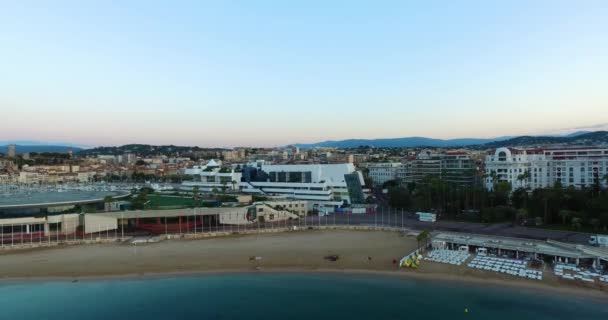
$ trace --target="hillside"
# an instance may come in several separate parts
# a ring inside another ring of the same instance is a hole
[[[554,144],[577,145],[587,145],[608,144],[608,131],[597,131],[595,132],[576,132],[568,135],[560,136],[530,136],[508,137],[500,137],[489,139],[473,138],[451,139],[435,139],[423,137],[414,137],[383,139],[352,139],[336,141],[325,141],[317,143],[307,144],[294,144],[303,149],[308,149],[318,147],[349,148],[356,148],[360,146],[369,146],[379,148],[399,148],[422,147],[434,147],[445,148],[466,147],[480,149],[494,148],[506,146],[517,146],[530,147]]]
[[[212,151],[221,151],[225,149],[213,148],[212,149],[188,146],[163,145],[159,146],[142,144],[129,144],[129,145],[109,147],[98,147],[90,149],[86,149],[79,152],[78,155],[83,156],[108,155],[117,155],[131,153],[141,156],[150,156],[162,154],[165,155],[182,155],[191,154],[199,152]]]
[[[350,148],[355,148],[361,146],[370,146],[378,148],[392,148],[415,147],[452,147],[470,145],[478,145],[491,142],[504,140],[511,137],[500,137],[491,139],[473,138],[449,139],[437,139],[422,137],[406,137],[404,138],[374,139],[352,139],[336,141],[327,141],[309,144],[294,144],[303,149],[308,149],[316,147]]]
[[[583,146],[608,144],[608,131],[597,131],[593,132],[585,133],[560,137],[544,136],[522,136],[501,141],[496,141],[475,146],[471,146],[475,148],[485,149],[503,147],[516,147],[520,146],[525,147],[537,147],[556,144],[572,146]]]

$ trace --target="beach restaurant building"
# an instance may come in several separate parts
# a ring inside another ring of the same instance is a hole
[[[432,244],[433,248],[441,248],[454,250],[458,250],[464,247],[473,252],[478,252],[481,250],[497,256],[504,256],[517,259],[531,258],[547,261],[567,263],[597,267],[604,266],[608,266],[608,250],[605,248],[601,248],[561,242],[550,240],[545,241],[517,238],[503,237],[473,234],[446,232],[437,232],[432,235]]]

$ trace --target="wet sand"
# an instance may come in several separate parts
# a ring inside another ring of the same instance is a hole
[[[35,281],[47,279],[58,279],[63,280],[177,275],[207,273],[242,272],[332,272],[362,274],[368,273],[446,281],[459,281],[479,285],[498,285],[519,286],[532,289],[549,289],[557,292],[608,298],[608,286],[600,285],[592,286],[556,278],[549,272],[545,272],[543,281],[528,280],[491,272],[470,269],[463,266],[455,266],[423,261],[419,269],[398,269],[393,263],[393,259],[400,260],[403,256],[412,252],[417,246],[415,238],[402,236],[395,232],[327,230],[323,231],[303,231],[272,234],[235,236],[197,240],[174,240],[140,246],[119,243],[48,248],[25,251],[15,251],[0,255],[0,279],[7,281]],[[339,255],[338,261],[333,262],[323,259],[328,255]],[[257,255],[261,260],[249,260]]]

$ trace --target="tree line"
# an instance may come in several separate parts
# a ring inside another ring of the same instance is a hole
[[[564,187],[558,182],[550,187],[531,190],[519,188],[512,191],[511,185],[506,182],[495,181],[492,190],[488,190],[480,185],[467,186],[451,184],[437,177],[428,177],[419,183],[413,183],[403,186],[394,186],[389,188],[388,194],[389,206],[396,208],[401,208],[412,211],[430,211],[438,213],[442,219],[474,221],[488,223],[509,221],[515,223],[529,225],[550,225],[572,230],[601,231],[608,231],[608,188],[602,187],[600,179],[591,187],[579,189],[572,187]],[[608,175],[602,179],[608,184]]]

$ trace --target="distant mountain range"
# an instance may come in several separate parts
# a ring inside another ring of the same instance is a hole
[[[77,153],[83,149],[78,147],[73,147],[62,145],[23,145],[15,144],[15,148],[16,154],[31,153],[35,152],[36,153],[44,153],[48,152],[53,153],[67,153],[68,148],[72,148],[73,153]],[[0,145],[0,153],[8,154],[8,145]]]
[[[294,145],[304,149],[318,147],[353,148],[361,146],[368,146],[380,148],[433,147],[445,148],[462,147],[485,148],[493,148],[505,146],[527,146],[525,147],[553,144],[584,145],[599,144],[608,144],[608,131],[598,131],[594,132],[578,131],[567,135],[557,136],[531,136],[509,137],[500,137],[487,139],[473,138],[451,139],[436,139],[421,137],[412,137],[385,139],[352,139],[336,141],[327,141],[309,144],[296,144]]]
[[[415,147],[419,147],[423,146],[430,147],[451,147],[473,145],[478,145],[498,141],[510,139],[512,137],[503,137],[491,139],[472,138],[450,139],[437,139],[422,137],[406,137],[404,138],[374,139],[352,139],[336,141],[327,141],[309,144],[296,144],[299,148],[308,149],[318,147],[351,148],[355,148],[361,146],[370,146],[380,148]]]
[[[316,147],[355,148],[362,146],[369,146],[379,148],[395,148],[428,147],[448,148],[465,147],[476,149],[488,149],[502,147],[540,147],[555,144],[584,146],[589,145],[608,145],[608,131],[579,131],[564,135],[547,135],[535,136],[501,137],[487,139],[473,138],[451,139],[437,139],[422,137],[411,137],[387,139],[354,139],[335,141],[327,141],[316,143],[294,145],[304,149],[308,149]],[[203,151],[221,151],[226,149],[218,148],[206,148],[168,145],[160,146],[138,144],[110,147],[101,147],[86,149],[80,146],[74,146],[70,144],[54,144],[36,141],[0,141],[0,153],[8,154],[8,144],[16,144],[16,154],[37,152],[38,153],[49,152],[66,153],[68,148],[72,148],[73,152],[81,156],[110,155],[115,155],[127,153],[132,153],[144,156],[163,154],[168,155],[191,155]]]

